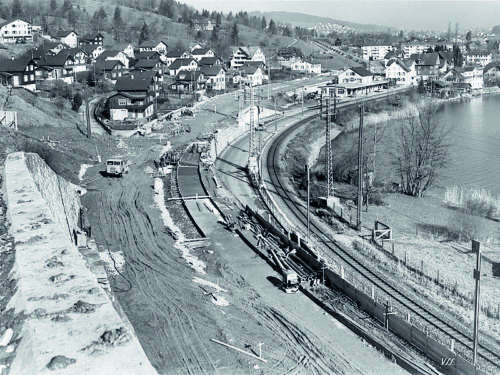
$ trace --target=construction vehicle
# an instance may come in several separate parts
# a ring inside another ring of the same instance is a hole
[[[106,162],[106,175],[109,176],[117,176],[121,177],[124,173],[128,173],[128,165],[126,161],[122,159],[108,159]]]
[[[300,285],[300,281],[297,273],[294,271],[285,267],[283,263],[279,258],[274,250],[270,248],[269,250],[272,254],[276,264],[279,268],[282,275],[282,287],[285,292],[289,294],[297,293]]]

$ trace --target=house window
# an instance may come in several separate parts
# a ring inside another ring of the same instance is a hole
[[[118,105],[123,106],[125,106],[127,104],[127,100],[125,99],[118,99]]]

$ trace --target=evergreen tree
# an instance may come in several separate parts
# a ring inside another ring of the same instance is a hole
[[[217,43],[219,38],[218,33],[218,28],[216,27],[214,27],[211,34],[210,41],[214,44],[216,44]]]
[[[146,22],[144,22],[141,28],[139,38],[139,44],[140,44],[145,41],[149,40],[150,35],[149,32],[149,28]]]
[[[271,19],[269,23],[268,29],[269,33],[273,34],[273,35],[277,33],[277,28],[275,23],[273,19]]]
[[[421,79],[419,82],[417,89],[417,92],[420,94],[425,94],[426,91],[423,80]]]
[[[118,5],[115,8],[113,20],[113,25],[115,37],[116,41],[120,39],[121,32],[121,29],[123,25],[123,20],[121,17],[121,11]]]
[[[238,45],[239,39],[239,33],[238,26],[236,22],[235,21],[231,29],[231,40],[233,44],[234,45]]]
[[[217,13],[216,18],[216,26],[219,27],[221,26],[222,22],[222,18],[221,13]]]
[[[283,35],[289,37],[291,37],[291,33],[292,34],[290,29],[288,25],[287,24],[283,30]]]
[[[267,22],[265,16],[263,16],[261,22],[261,29],[264,30],[267,28]]]
[[[12,18],[17,18],[21,17],[22,13],[22,9],[19,0],[13,0],[11,14]]]
[[[61,8],[62,9],[62,13],[65,14],[70,10],[72,10],[72,4],[70,0],[64,0],[63,4]]]
[[[50,3],[50,9],[52,12],[53,14],[57,9],[57,4],[56,0],[51,0]]]

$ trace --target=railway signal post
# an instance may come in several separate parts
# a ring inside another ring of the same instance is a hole
[[[473,342],[473,365],[476,366],[477,362],[478,331],[479,325],[480,303],[479,304],[480,296],[480,283],[481,261],[481,257],[480,242],[473,240],[472,243],[472,251],[476,253],[476,267],[473,272],[473,274],[475,281],[475,288],[474,311],[474,319]]]
[[[361,103],[360,110],[360,120],[358,136],[358,181],[357,204],[357,219],[356,228],[358,231],[361,230],[361,217],[362,203],[363,198],[362,194],[363,176],[363,170],[362,166],[363,162],[363,117],[364,107]]]

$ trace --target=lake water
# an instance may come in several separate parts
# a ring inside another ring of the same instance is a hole
[[[450,152],[451,162],[437,183],[441,186],[462,185],[479,188],[484,188],[500,196],[500,96],[494,96],[477,97],[466,103],[448,103],[440,114],[442,121],[446,121],[451,127],[450,141],[452,145]]]

